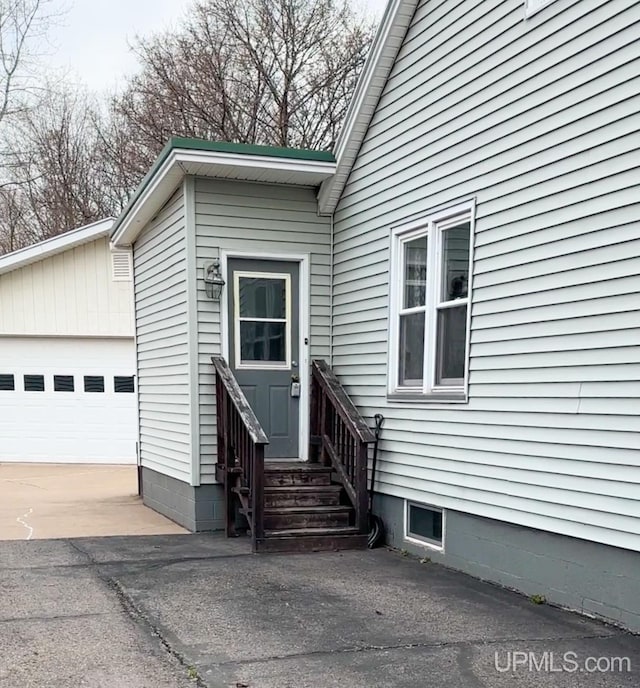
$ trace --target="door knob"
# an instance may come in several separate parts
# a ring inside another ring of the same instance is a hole
[[[298,365],[297,361],[292,361],[292,367],[297,369]]]

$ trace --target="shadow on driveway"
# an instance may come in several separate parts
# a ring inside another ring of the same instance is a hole
[[[110,688],[181,688],[185,686],[272,688],[454,688],[542,686],[615,688],[640,687],[640,638],[592,620],[543,605],[535,605],[520,596],[432,564],[424,564],[385,550],[294,555],[251,555],[246,541],[207,535],[167,535],[0,543],[0,687],[32,686]],[[589,658],[628,657],[631,670],[586,673],[582,664]],[[527,664],[513,666],[514,658]]]

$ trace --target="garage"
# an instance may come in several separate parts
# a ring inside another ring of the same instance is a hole
[[[0,435],[2,439],[2,461],[77,463],[136,463],[136,416],[134,364],[130,342],[126,340],[47,338],[0,338]]]
[[[136,464],[137,421],[131,254],[127,251],[112,252],[108,241],[113,220],[105,220],[63,234],[21,250],[0,257],[0,463]]]

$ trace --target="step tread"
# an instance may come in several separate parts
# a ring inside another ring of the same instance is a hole
[[[279,485],[275,486],[270,486],[268,485],[264,487],[265,492],[276,494],[294,494],[298,493],[307,494],[312,494],[318,492],[340,492],[343,486],[339,485],[289,485],[283,486]]]
[[[338,526],[324,527],[320,526],[318,527],[290,528],[282,529],[269,529],[265,530],[265,536],[270,538],[273,537],[293,537],[345,535],[358,535],[358,529],[353,526]]]
[[[270,515],[284,515],[301,513],[305,514],[318,513],[328,514],[337,513],[344,513],[352,511],[352,507],[343,505],[310,505],[306,506],[297,505],[291,506],[269,507],[265,508],[265,514]]]
[[[269,463],[265,462],[264,469],[266,473],[291,472],[307,472],[324,473],[331,472],[331,467],[322,466],[318,464],[298,463]]]

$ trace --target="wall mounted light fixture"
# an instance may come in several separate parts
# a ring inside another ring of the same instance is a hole
[[[220,268],[220,263],[219,259],[216,259],[212,262],[204,265],[204,277],[205,289],[207,297],[215,301],[220,301],[222,290],[225,284]]]

